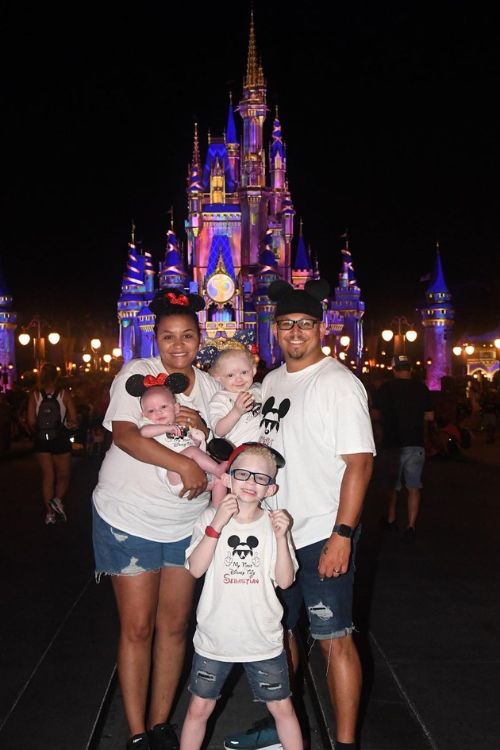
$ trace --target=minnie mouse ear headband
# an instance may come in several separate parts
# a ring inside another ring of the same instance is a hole
[[[155,386],[163,386],[169,390],[174,394],[183,392],[188,386],[189,380],[183,373],[172,373],[170,376],[165,373],[161,373],[157,376],[136,374],[129,377],[125,383],[125,387],[128,393],[133,396],[140,397],[146,392],[148,388]]]
[[[228,463],[227,470],[228,470],[236,458],[248,448],[259,446],[258,447],[268,450],[272,454],[276,462],[277,468],[279,469],[284,467],[286,462],[284,458],[277,450],[259,442],[246,442],[234,449],[228,459]]]
[[[159,316],[170,313],[171,314],[177,311],[184,309],[190,312],[196,313],[205,308],[204,300],[200,295],[191,293],[185,294],[183,290],[177,289],[162,289],[156,294],[149,307],[155,316]]]
[[[328,296],[330,289],[328,282],[320,279],[306,282],[303,290],[296,289],[286,282],[281,280],[275,281],[270,285],[268,293],[269,298],[277,303],[275,314],[276,318],[280,316],[295,313],[304,313],[319,320],[323,319],[323,307],[322,300]]]

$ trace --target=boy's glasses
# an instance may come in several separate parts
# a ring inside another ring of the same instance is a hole
[[[290,330],[296,325],[301,330],[312,330],[316,324],[320,323],[320,320],[310,319],[301,319],[297,320],[287,319],[281,319],[276,321],[277,328],[280,330]]]
[[[257,472],[253,472],[248,470],[235,468],[235,469],[230,470],[230,476],[239,481],[246,481],[252,476],[257,484],[265,486],[268,486],[274,482],[273,478],[265,474]]]

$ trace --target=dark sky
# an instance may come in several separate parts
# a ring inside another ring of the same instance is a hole
[[[333,283],[340,268],[340,236],[348,226],[356,272],[366,303],[367,326],[384,325],[394,315],[405,314],[413,319],[424,286],[419,279],[432,269],[436,241],[440,242],[446,277],[453,293],[460,325],[497,325],[499,314],[500,269],[498,203],[498,122],[499,41],[496,23],[481,4],[469,2],[357,2],[303,3],[295,7],[258,0],[254,3],[257,40],[268,84],[268,106],[278,105],[287,149],[289,182],[297,214],[304,217],[304,235],[319,257],[323,274]],[[249,2],[213,3],[136,2],[131,10],[115,3],[12,3],[4,14],[1,38],[3,90],[2,229],[0,255],[21,322],[37,310],[54,319],[90,314],[112,319],[125,264],[131,219],[136,219],[137,236],[158,261],[163,255],[168,206],[174,204],[176,229],[181,239],[186,206],[185,177],[192,150],[192,123],[199,121],[203,157],[208,128],[216,136],[224,129],[229,89],[239,100],[247,53]]]

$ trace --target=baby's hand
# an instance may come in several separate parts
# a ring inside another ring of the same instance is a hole
[[[239,511],[239,508],[237,498],[235,494],[229,493],[221,500],[211,525],[215,529],[220,532],[222,528],[226,525],[232,516]]]
[[[292,520],[289,514],[282,509],[269,512],[272,527],[276,538],[278,539],[285,536],[291,527],[292,523]]]
[[[248,392],[239,393],[234,403],[233,408],[240,416],[252,410],[254,403],[254,398],[252,394]]]
[[[184,433],[182,428],[179,424],[175,423],[171,423],[173,424],[166,425],[166,433],[172,437],[182,437]]]

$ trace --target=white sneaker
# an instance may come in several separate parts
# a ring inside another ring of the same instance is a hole
[[[46,514],[45,519],[45,524],[47,525],[51,525],[56,524],[56,516],[54,512],[49,510]]]
[[[67,521],[66,515],[62,501],[59,498],[55,497],[49,501],[49,504],[57,516],[59,520]]]

